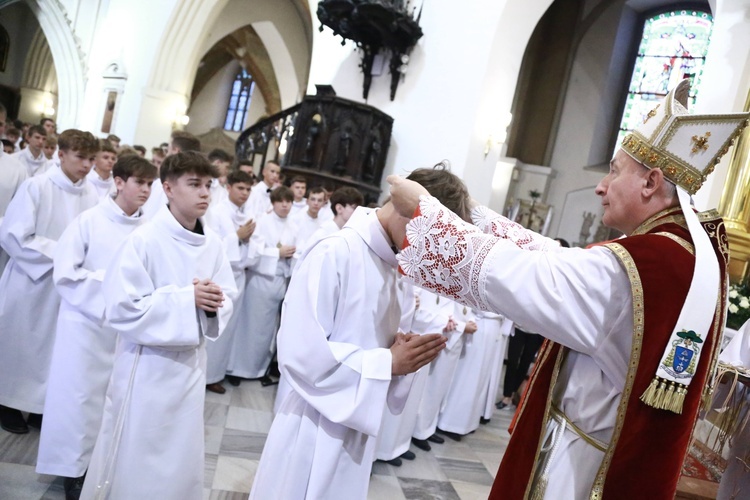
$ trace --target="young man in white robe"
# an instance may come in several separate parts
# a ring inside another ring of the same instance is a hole
[[[427,371],[427,378],[412,431],[412,444],[427,452],[431,449],[430,442],[442,444],[445,440],[436,434],[438,416],[443,399],[450,385],[463,344],[465,334],[472,334],[476,328],[475,322],[466,319],[462,321],[455,316],[455,303],[451,300],[434,294],[426,290],[420,290],[420,310],[422,314],[423,330],[434,331],[440,328],[447,338],[446,347],[430,365]],[[420,316],[416,315],[415,320]]]
[[[490,389],[493,364],[497,362],[496,353],[505,347],[505,337],[501,334],[502,316],[477,312],[456,303],[455,317],[459,318],[466,312],[475,316],[477,331],[465,338],[453,378],[441,408],[437,425],[440,430],[463,436],[475,431],[483,420],[486,406],[487,394]]]
[[[22,184],[27,179],[28,175],[27,170],[24,165],[11,155],[0,150],[0,227],[2,225],[6,210],[11,200]],[[8,254],[0,246],[0,277],[9,259]]]
[[[225,150],[217,148],[208,153],[209,162],[217,168],[219,173],[219,177],[215,178],[212,183],[211,192],[211,207],[215,206],[227,198],[227,176],[228,176],[232,158]]]
[[[272,209],[271,193],[275,188],[279,187],[280,171],[280,167],[278,164],[268,161],[261,172],[262,180],[253,187],[250,197],[248,201],[250,216],[257,221],[262,217],[270,213]]]
[[[193,151],[200,152],[201,146],[200,140],[193,135],[186,132],[177,130],[172,133],[165,157],[182,152]],[[160,211],[161,207],[167,204],[168,200],[162,186],[161,178],[157,178],[152,186],[151,194],[149,199],[143,207],[144,217],[149,219],[153,217]]]
[[[256,222],[247,215],[246,204],[252,185],[252,179],[247,173],[238,170],[229,174],[227,178],[227,198],[210,207],[205,219],[208,226],[217,233],[221,239],[234,274],[238,295],[233,314],[220,338],[213,342],[207,344],[207,354],[208,358],[206,386],[209,391],[223,394],[226,390],[221,383],[226,374],[235,334],[243,335],[251,327],[243,303],[253,299],[245,293],[249,267],[256,262],[259,256],[256,240],[251,238],[256,228]]]
[[[100,200],[110,197],[116,191],[113,173],[113,168],[117,159],[117,152],[109,140],[100,140],[100,150],[97,154],[95,164],[87,178],[96,191]]]
[[[402,464],[401,459],[413,460],[415,456],[409,449],[413,439],[412,435],[416,426],[421,404],[428,381],[431,364],[415,373],[408,396],[401,411],[394,412],[386,405],[376,445],[375,458],[398,467]],[[436,297],[424,290],[416,288],[411,285],[415,305],[409,326],[411,333],[422,335],[440,333],[447,337],[446,347],[451,341],[453,325],[451,319],[452,308],[447,300],[435,301]],[[428,452],[431,448],[427,440],[414,443],[423,450]],[[432,442],[443,443],[443,438],[431,435]]]
[[[436,357],[446,341],[442,335],[397,335],[401,314],[398,292],[394,245],[405,238],[404,218],[397,216],[392,205],[388,203],[380,210],[359,208],[340,232],[322,240],[306,253],[290,285],[283,308],[283,319],[278,340],[280,369],[292,388],[275,417],[255,476],[251,499],[366,499],[375,445],[385,405],[397,412],[408,393],[411,377],[405,377]],[[467,194],[462,182],[446,170],[421,169],[411,174],[458,211],[465,211]]]
[[[278,328],[281,303],[285,295],[291,271],[292,258],[296,250],[296,225],[288,218],[293,198],[291,190],[285,186],[280,186],[271,193],[272,212],[259,220],[252,238],[256,240],[259,256],[255,263],[250,266],[246,289],[247,300],[243,301],[242,314],[246,314],[247,329],[240,331],[235,335],[230,357],[228,372],[232,377],[251,379],[259,379],[264,386],[274,383],[268,376],[267,372],[275,352],[275,339]]]
[[[327,220],[323,220],[319,228],[310,237],[306,243],[306,247],[303,251],[311,247],[319,241],[324,238],[339,231],[347,222],[358,206],[363,205],[364,199],[361,193],[356,188],[348,187],[342,187],[335,191],[331,196],[329,201],[331,212],[334,218]],[[325,204],[319,211],[319,218],[323,219],[320,214],[325,213]]]
[[[45,155],[43,149],[47,135],[44,127],[37,125],[30,127],[26,135],[27,145],[24,149],[13,154],[12,156],[26,166],[28,177],[42,174],[48,170],[53,164]]]
[[[292,208],[290,214],[293,217],[302,212],[308,209],[308,204],[305,196],[307,192],[307,182],[304,176],[295,176],[290,183],[290,188],[294,195],[294,200],[292,204]]]
[[[296,251],[302,255],[308,249],[324,238],[341,230],[348,221],[358,206],[363,205],[363,196],[357,189],[350,187],[343,187],[334,192],[331,198],[331,202],[336,213],[333,219],[323,223],[319,229],[315,231],[305,244],[307,248],[302,251]],[[278,412],[282,402],[291,388],[286,381],[282,373],[280,379],[274,406],[274,415]],[[407,284],[411,290],[411,285]]]
[[[63,476],[66,496],[78,496],[102,420],[106,393],[111,374],[117,335],[106,323],[102,284],[107,266],[122,242],[143,220],[140,208],[148,198],[157,170],[150,162],[136,155],[126,155],[115,164],[112,174],[116,188],[115,196],[106,197],[97,206],[82,213],[64,231],[55,249],[53,278],[57,290],[62,297],[50,370],[36,469],[38,473]]]
[[[59,136],[61,168],[53,168],[24,182],[8,206],[0,231],[0,243],[10,259],[0,280],[0,397],[0,423],[5,430],[18,433],[29,431],[20,411],[30,412],[29,423],[40,428],[45,398],[49,367],[54,343],[56,322],[60,299],[53,282],[53,257],[57,241],[65,229],[76,216],[99,202],[96,194],[86,180],[99,146],[98,141],[91,133],[70,129]]]
[[[133,232],[123,243],[107,269],[103,284],[107,320],[119,336],[103,421],[80,498],[199,500],[203,498],[204,458],[204,426],[203,411],[205,399],[206,363],[205,341],[217,338],[230,316],[236,290],[231,268],[220,240],[201,220],[209,205],[211,180],[218,173],[204,156],[196,152],[184,152],[168,157],[162,165],[160,175],[168,202],[153,219]]]
[[[323,222],[320,212],[323,205],[325,196],[323,188],[318,187],[313,187],[310,191],[306,201],[307,205],[307,209],[294,215],[289,216],[297,228],[296,246],[297,248],[293,264],[293,269],[301,254],[302,250],[306,248],[311,237],[321,226]]]

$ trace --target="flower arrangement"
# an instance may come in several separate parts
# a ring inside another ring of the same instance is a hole
[[[747,284],[733,284],[729,286],[728,298],[727,321],[726,326],[736,330],[740,328],[750,317],[750,286]]]

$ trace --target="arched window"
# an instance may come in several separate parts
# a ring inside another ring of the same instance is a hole
[[[647,115],[655,107],[655,102],[662,98],[682,79],[687,78],[691,79],[691,88],[689,96],[689,109],[694,105],[697,97],[700,81],[713,25],[712,16],[706,12],[695,10],[676,10],[658,14],[647,19],[644,24],[643,33],[629,87],[627,98],[616,145],[617,148],[626,134],[643,123]]]
[[[224,127],[225,130],[236,131],[242,131],[250,104],[251,97],[254,86],[254,82],[252,76],[243,68],[238,73],[233,82]]]

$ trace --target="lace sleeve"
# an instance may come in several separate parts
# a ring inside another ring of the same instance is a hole
[[[407,224],[404,248],[397,256],[400,271],[416,285],[469,306],[483,310],[489,310],[482,285],[486,274],[485,260],[493,247],[500,242],[498,238],[481,232],[477,227],[465,222],[452,212],[441,205],[434,197],[422,196],[414,218]]]
[[[559,244],[555,241],[525,228],[519,224],[510,220],[503,216],[484,206],[478,206],[472,210],[471,215],[472,220],[477,227],[483,232],[497,237],[511,240],[519,247],[526,250],[541,251],[546,251],[555,250],[560,248]]]

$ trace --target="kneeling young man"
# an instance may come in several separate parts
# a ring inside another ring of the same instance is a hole
[[[341,231],[321,241],[306,252],[290,284],[283,306],[281,326],[278,337],[278,357],[280,370],[292,389],[282,402],[274,420],[255,478],[250,498],[261,499],[364,499],[367,493],[377,434],[385,405],[398,412],[408,393],[412,377],[403,377],[434,359],[445,345],[443,335],[396,335],[401,314],[397,291],[397,265],[394,248],[405,239],[406,219],[398,215],[390,202],[380,209],[358,208]],[[459,213],[468,214],[468,194],[461,180],[445,169],[418,169],[409,176]]]
[[[206,377],[206,358],[205,339],[216,340],[231,313],[236,287],[230,265],[218,236],[205,228],[201,218],[209,207],[211,183],[218,171],[198,152],[181,152],[167,158],[159,169],[162,185],[169,204],[161,207],[150,222],[137,229],[126,239],[107,269],[103,285],[107,320],[119,335],[104,417],[82,492],[82,498],[158,498],[162,500],[200,500],[203,496],[204,456],[204,409]]]

